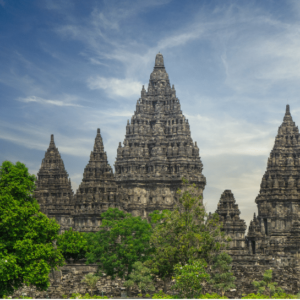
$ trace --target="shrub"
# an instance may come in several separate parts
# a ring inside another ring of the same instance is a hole
[[[150,274],[150,269],[145,266],[140,262],[135,262],[133,265],[133,270],[131,274],[129,276],[129,280],[125,281],[123,285],[128,288],[135,286],[137,286],[141,292],[155,291],[155,287],[153,283],[153,281]]]
[[[175,283],[172,287],[172,289],[176,290],[182,298],[195,298],[196,296],[201,294],[204,285],[206,284],[210,277],[206,272],[205,269],[207,266],[206,262],[202,259],[197,260],[189,260],[189,262],[183,266],[180,264],[175,265],[174,269],[175,275],[173,278],[175,279]]]
[[[260,294],[264,293],[264,295],[266,295],[270,297],[274,294],[277,293],[281,294],[285,291],[284,290],[278,287],[278,288],[275,287],[279,284],[275,282],[271,282],[272,280],[272,270],[270,269],[271,270],[266,270],[264,274],[263,275],[263,280],[258,282],[257,281],[253,281],[253,283],[254,287],[258,289],[258,294]]]
[[[100,277],[98,276],[96,276],[92,273],[90,273],[86,275],[85,274],[84,279],[80,282],[86,283],[89,287],[91,290],[95,288],[96,286],[96,284]],[[92,291],[91,292],[92,294]]]
[[[71,297],[69,298],[72,299],[108,299],[108,297],[106,296],[99,296],[95,295],[93,296],[89,295],[89,293],[84,294],[86,295],[82,295],[79,293],[73,293]]]

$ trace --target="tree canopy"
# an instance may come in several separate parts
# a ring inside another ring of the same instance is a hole
[[[69,263],[71,258],[75,262],[85,257],[87,250],[87,240],[84,233],[79,232],[75,231],[71,228],[70,229],[66,231],[62,234],[58,236],[57,240],[57,244],[58,248],[62,253],[66,261]]]
[[[35,176],[29,174],[25,165],[19,162],[15,164],[5,160],[0,167],[0,297],[11,294],[24,283],[31,285],[35,285],[38,289],[45,290],[49,285],[49,273],[52,269],[63,265],[64,260],[60,251],[56,249],[54,242],[57,238],[59,227],[55,220],[50,220],[43,214],[39,210],[39,206],[33,195],[35,188]]]
[[[101,214],[102,224],[99,231],[94,234],[87,235],[89,246],[87,256],[87,263],[97,263],[99,272],[103,272],[115,279],[116,276],[127,279],[132,270],[133,264],[137,261],[143,262],[149,259],[149,255],[153,250],[150,245],[149,242],[152,230],[151,226],[146,220],[142,220],[141,217],[135,217],[116,208],[109,208],[107,211]]]
[[[173,211],[166,210],[160,213],[156,211],[150,215],[152,222],[157,224],[154,228],[150,241],[151,245],[155,250],[147,264],[153,272],[165,281],[165,291],[166,289],[166,282],[169,281],[174,273],[174,266],[178,264],[185,265],[191,260],[198,259],[203,259],[209,264],[212,258],[225,244],[223,239],[223,235],[219,221],[218,215],[214,214],[207,218],[208,216],[203,205],[201,193],[195,185],[189,185],[187,181],[183,179],[183,184],[182,189],[179,189],[177,193],[179,197],[177,208]]]

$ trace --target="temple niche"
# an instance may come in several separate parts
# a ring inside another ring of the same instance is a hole
[[[123,144],[119,143],[115,165],[115,177],[118,185],[129,197],[125,208],[128,212],[145,217],[153,210],[172,209],[177,199],[176,191],[181,185],[182,176],[188,179],[190,183],[195,183],[201,195],[205,186],[206,180],[202,173],[203,166],[199,154],[197,143],[192,141],[189,122],[182,113],[179,100],[176,96],[174,84],[171,88],[168,75],[165,69],[163,56],[159,52],[156,56],[154,69],[151,74],[147,90],[142,86],[141,97],[137,100],[136,109],[130,121],[127,122],[125,138]]]
[[[35,197],[38,201],[40,206],[40,210],[50,218],[55,218],[60,225],[60,232],[62,233],[70,227],[73,227],[73,219],[72,215],[73,205],[73,192],[71,186],[71,182],[65,169],[63,161],[57,148],[54,142],[54,135],[51,135],[50,144],[46,152],[39,171],[37,175]]]

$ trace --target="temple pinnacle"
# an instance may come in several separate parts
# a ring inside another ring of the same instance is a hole
[[[155,68],[157,67],[162,68],[160,67],[164,68],[164,62],[163,55],[160,53],[159,52],[156,56],[155,61]]]
[[[54,135],[52,133],[51,136],[50,143],[49,147],[55,147],[54,139]]]
[[[286,108],[286,114],[290,114],[290,107],[287,103]]]

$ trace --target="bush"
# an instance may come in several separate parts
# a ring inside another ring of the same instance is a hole
[[[91,290],[95,288],[96,286],[96,284],[100,277],[98,276],[96,276],[92,273],[88,273],[90,274],[85,275],[83,280],[80,282],[85,283],[89,286],[89,287]]]
[[[261,295],[265,295],[269,296],[270,299],[273,294],[283,294],[284,292],[284,290],[279,287],[275,287],[279,284],[275,282],[271,282],[272,280],[272,272],[274,272],[270,269],[271,270],[266,270],[264,274],[263,275],[263,280],[258,282],[257,281],[253,281],[253,283],[254,287],[258,289],[258,294]]]
[[[253,293],[249,293],[251,294],[246,295],[240,299],[297,299],[298,297],[294,295],[283,293],[274,293],[271,297],[268,295],[257,293],[258,294]]]
[[[155,291],[155,287],[150,273],[150,269],[148,268],[140,262],[135,262],[133,265],[133,270],[131,274],[128,275],[130,279],[124,282],[124,287],[130,288],[134,286],[138,287],[142,294],[144,292]]]
[[[154,293],[152,297],[152,299],[179,299],[179,297],[175,295],[171,295],[164,293],[162,290],[157,293]]]
[[[203,295],[201,295],[198,297],[196,298],[199,299],[229,299],[225,296],[220,296],[219,294],[215,293],[211,294],[207,293]]]
[[[202,293],[203,287],[207,282],[210,278],[205,269],[207,265],[204,259],[200,259],[198,260],[189,260],[188,263],[184,265],[178,264],[174,266],[174,271],[175,275],[173,278],[175,279],[175,283],[172,287],[172,289],[176,290],[182,298],[194,298]]]
[[[221,295],[224,296],[225,292],[231,289],[231,288],[235,288],[235,286],[234,282],[236,279],[231,271],[232,266],[231,268],[232,259],[228,253],[222,252],[222,253],[214,257],[213,260],[214,264],[213,264],[212,268],[214,271],[212,275],[212,280],[211,278],[210,283],[212,283],[214,288],[221,292]]]
[[[106,296],[99,296],[95,295],[93,296],[89,295],[89,293],[84,294],[86,295],[82,295],[79,293],[73,293],[71,297],[68,299],[108,299],[108,297]]]

